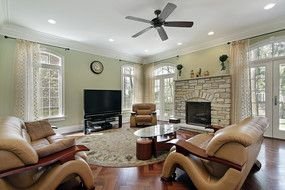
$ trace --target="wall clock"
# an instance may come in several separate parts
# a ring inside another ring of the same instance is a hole
[[[99,61],[94,61],[90,64],[90,68],[93,73],[98,74],[102,73],[104,69],[104,68],[103,64]]]

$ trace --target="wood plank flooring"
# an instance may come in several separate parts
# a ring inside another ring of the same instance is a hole
[[[111,168],[92,165],[91,166],[94,178],[96,190],[182,190],[195,189],[188,177],[184,173],[182,170],[177,170],[178,176],[179,176],[178,181],[168,184],[164,184],[160,181],[160,177],[163,165],[163,162],[160,163],[138,167],[120,168]],[[261,149],[258,159],[262,164],[262,167],[260,171],[250,173],[241,189],[248,190],[278,190],[285,189],[285,141],[275,139],[265,138],[263,143]],[[188,133],[178,133],[179,138],[190,138],[194,134]]]
[[[100,167],[93,165],[91,167],[93,172],[96,190],[167,190],[182,190],[195,189],[190,183],[186,175],[181,171],[177,172],[181,174],[179,182],[174,182],[170,184],[163,184],[160,180],[160,176],[163,166],[163,162],[161,163],[144,166],[127,168],[112,168]],[[285,189],[285,141],[265,138],[258,159],[262,163],[262,167],[260,171],[250,173],[242,188],[245,190],[265,190],[269,189],[274,190],[278,190]]]

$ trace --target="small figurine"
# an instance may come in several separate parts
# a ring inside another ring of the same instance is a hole
[[[201,77],[201,76],[202,71],[200,67],[199,70],[196,74],[196,77]]]
[[[193,70],[191,70],[190,77],[193,78],[194,78],[195,75]]]
[[[209,76],[209,71],[205,71],[204,74],[204,76]]]

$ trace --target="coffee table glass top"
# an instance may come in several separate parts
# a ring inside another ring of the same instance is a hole
[[[135,135],[139,137],[145,138],[150,137],[160,136],[170,134],[176,132],[180,127],[174,125],[168,124],[160,124],[162,125],[157,125],[143,128],[138,130],[134,132],[134,136]]]

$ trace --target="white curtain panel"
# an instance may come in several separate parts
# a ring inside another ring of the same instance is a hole
[[[240,41],[236,41],[231,43],[230,50],[231,76],[232,74],[232,101],[231,122],[236,123],[249,116],[251,116],[252,111],[251,106],[251,97],[250,74],[250,70],[248,56],[249,44],[249,40],[244,40]]]
[[[39,44],[27,41],[21,40],[17,40],[16,49],[15,77],[15,90],[16,94],[15,107],[15,115],[25,120],[25,121],[29,121],[38,119],[40,115],[39,110],[39,106],[41,105],[40,100],[40,93],[39,89],[40,83],[39,73],[40,65],[40,48]]]
[[[154,88],[154,63],[152,63],[144,66],[144,78],[145,83],[144,86],[144,102],[147,103],[154,103],[155,99]]]
[[[142,103],[143,101],[143,81],[142,77],[143,79],[142,70],[143,72],[142,68],[142,65],[140,64],[134,64],[134,103]]]

